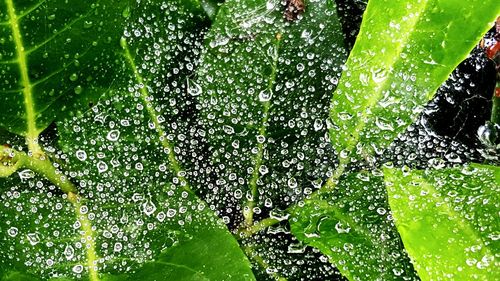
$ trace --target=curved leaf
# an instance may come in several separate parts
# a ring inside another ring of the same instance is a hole
[[[342,274],[350,280],[419,280],[407,256],[391,217],[382,176],[364,172],[349,174],[349,175],[342,179],[338,187],[330,192],[321,194],[313,200],[308,200],[303,206],[292,208],[291,213],[290,224],[292,233],[301,241],[316,248],[329,257],[331,262],[339,269]]]
[[[286,21],[281,1],[254,0],[250,1],[228,0],[220,9],[214,24],[206,38],[206,48],[197,74],[198,92],[202,113],[201,123],[205,127],[211,153],[209,157],[217,175],[217,184],[214,189],[226,190],[213,195],[208,199],[218,205],[238,205],[243,202],[245,219],[249,225],[252,221],[254,212],[275,207],[283,208],[310,190],[311,181],[320,180],[328,171],[333,155],[326,137],[326,123],[329,94],[335,87],[341,64],[345,57],[340,26],[333,1],[309,1],[304,13],[293,21]],[[278,198],[286,198],[285,202]]]
[[[425,103],[430,99],[452,71],[470,52],[500,13],[500,7],[496,1],[425,0],[411,2],[399,0],[370,0],[364,14],[361,29],[347,63],[337,90],[332,99],[331,119],[333,124],[330,133],[332,143],[336,149],[344,158],[350,154],[359,160],[368,158],[382,151],[393,141],[395,137],[410,125]]]
[[[100,85],[105,87],[111,84],[111,70],[109,66],[125,19],[122,14],[128,7],[128,1],[95,0],[91,1],[46,1],[42,0],[34,1],[7,0],[0,2],[0,35],[2,47],[0,51],[0,95],[2,102],[0,106],[0,126],[10,131],[28,137],[28,144],[35,141],[37,137],[56,117],[68,111],[69,101],[91,94]]]
[[[497,239],[500,232],[500,224],[498,220],[500,181],[500,167],[481,165],[474,165],[467,167],[439,170],[428,170],[422,171],[403,169],[384,169],[389,197],[389,202],[399,231],[405,246],[422,280],[493,280],[500,276],[500,264],[496,258],[500,250],[500,244]]]

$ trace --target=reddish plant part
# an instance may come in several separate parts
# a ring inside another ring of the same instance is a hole
[[[290,21],[294,21],[298,19],[299,16],[305,12],[305,4],[304,0],[286,0],[284,16],[285,16],[286,20]]]

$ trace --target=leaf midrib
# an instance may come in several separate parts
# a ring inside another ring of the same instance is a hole
[[[252,196],[252,200],[247,200],[246,206],[248,209],[244,213],[245,221],[247,225],[253,225],[253,210],[258,193],[257,181],[259,177],[259,170],[261,165],[263,161],[264,143],[258,142],[257,147],[258,151],[254,158],[255,166],[254,164],[252,175],[250,179],[249,185]],[[272,61],[272,69],[266,89],[272,97],[273,92],[273,88],[277,77],[277,67],[279,55],[281,44],[281,38],[276,37],[274,44],[275,46]],[[267,125],[269,117],[269,112],[271,104],[270,100],[263,102],[263,116],[260,123],[259,128],[259,135],[267,138]],[[281,33],[277,33],[280,34],[281,37]]]
[[[33,153],[38,154],[42,154],[42,150],[38,144],[37,140],[39,133],[36,127],[35,106],[33,98],[32,85],[30,81],[28,70],[27,59],[22,36],[19,27],[19,20],[15,10],[13,0],[5,0],[6,5],[9,18],[9,25],[10,25],[17,55],[16,61],[19,67],[21,82],[23,88],[22,91],[24,99],[24,104],[26,112],[26,140],[29,150]]]
[[[373,92],[376,95],[371,95],[363,104],[361,112],[360,121],[355,127],[347,143],[346,150],[351,153],[360,140],[360,134],[367,124],[364,120],[366,120],[372,115],[371,112],[365,109],[373,107],[379,100],[382,95],[382,89],[386,89],[391,79],[387,78],[381,83],[376,83]],[[391,71],[400,58],[402,53],[412,36],[412,32],[401,32],[399,35],[399,43],[390,47],[395,47],[396,51],[394,56],[390,57],[390,61],[385,66],[387,72]],[[418,11],[418,16],[410,17],[406,22],[411,22],[406,29],[406,31],[410,30],[414,30],[417,25],[420,21],[420,14],[427,9],[430,0],[425,0],[421,5]],[[367,33],[362,28],[359,33],[361,34]],[[333,99],[331,107],[334,108]],[[369,18],[365,20],[369,22]],[[372,82],[369,86],[373,86]],[[354,51],[350,53],[353,55]],[[366,27],[365,25],[361,27]]]
[[[183,171],[179,162],[176,157],[174,150],[174,145],[167,139],[167,135],[162,125],[158,120],[160,116],[155,109],[154,105],[150,99],[150,94],[148,90],[148,86],[144,79],[138,70],[136,66],[134,58],[130,52],[129,46],[125,38],[122,37],[120,41],[121,46],[124,52],[123,54],[133,75],[133,77],[139,85],[141,85],[139,90],[141,102],[145,105],[149,118],[153,123],[156,131],[158,134],[159,139],[163,148],[168,151],[169,166],[181,183],[183,189],[194,195],[187,179],[182,175]]]

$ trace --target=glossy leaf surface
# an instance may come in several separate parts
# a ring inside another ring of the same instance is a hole
[[[422,280],[493,280],[500,276],[499,263],[495,257],[500,249],[498,238],[500,230],[500,225],[496,215],[500,209],[499,203],[500,179],[500,167],[473,164],[469,167],[450,169],[434,170],[384,169],[390,204],[396,224],[406,248]]]
[[[87,1],[66,1],[62,0],[52,1],[31,1],[8,0],[0,2],[0,99],[0,125],[10,131],[34,139],[58,116],[66,113],[74,100],[82,99],[87,95],[94,94],[99,91],[99,87],[108,87],[111,83],[112,75],[112,56],[118,48],[118,40],[126,19],[125,11],[130,10],[129,1],[124,0],[118,1],[99,0]]]
[[[15,177],[2,182],[1,198],[8,203],[2,209],[0,228],[1,238],[0,274],[6,278],[21,278],[20,271],[45,279],[130,280],[255,280],[248,260],[227,228],[205,203],[195,196],[177,157],[179,149],[171,135],[180,133],[181,122],[167,128],[162,114],[176,112],[177,108],[170,104],[162,105],[156,101],[169,93],[168,87],[186,79],[190,62],[195,60],[196,52],[187,52],[182,44],[195,43],[201,30],[194,27],[206,24],[201,7],[185,4],[182,0],[163,3],[145,1],[128,15],[129,20],[117,52],[118,65],[122,65],[111,89],[103,93],[98,103],[74,117],[57,123],[59,142],[54,144],[62,153],[53,148],[49,150],[48,156],[55,160],[58,166],[67,171],[63,176],[78,183],[80,201],[73,200],[74,195],[62,195],[58,188],[28,170],[19,171],[20,180]]]
[[[419,280],[405,252],[397,231],[392,221],[384,187],[383,179],[380,175],[376,175],[366,172],[355,173],[344,177],[336,190],[316,196],[313,200],[306,200],[305,204],[291,209],[291,215],[290,224],[292,233],[301,241],[318,249],[329,257],[331,262],[339,269],[342,274],[350,280]]]
[[[396,136],[407,128],[453,70],[470,52],[500,13],[500,7],[496,1],[423,0],[410,2],[399,0],[374,0],[369,2],[364,14],[360,32],[348,60],[337,90],[333,95],[330,115],[333,125],[330,131],[331,141],[337,151],[345,156],[350,154],[359,160],[368,158],[380,152],[390,144]]]
[[[334,155],[326,137],[326,125],[328,101],[337,81],[341,64],[345,57],[340,26],[333,1],[309,1],[304,13],[293,21],[286,21],[281,2],[259,0],[245,1],[231,0],[222,5],[206,40],[206,50],[197,74],[199,90],[191,93],[199,96],[202,114],[201,124],[206,128],[206,134],[209,144],[211,162],[217,175],[217,183],[212,189],[226,190],[225,194],[216,194],[212,200],[217,204],[244,205],[246,218],[249,223],[253,212],[274,207],[284,207],[311,190],[311,182],[322,178],[330,167],[326,163],[334,161]]]

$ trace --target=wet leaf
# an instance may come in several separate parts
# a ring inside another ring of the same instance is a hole
[[[290,220],[291,231],[299,240],[318,249],[329,257],[330,261],[339,269],[342,274],[350,280],[419,280],[407,256],[391,217],[382,176],[368,172],[351,173],[343,179],[337,189],[319,195],[312,200],[306,200],[305,204],[290,209],[292,216]]]
[[[471,280],[492,280],[500,275],[499,264],[495,257],[500,249],[498,238],[500,227],[498,220],[500,181],[500,167],[473,164],[469,166],[450,169],[434,170],[411,170],[407,169],[387,168],[384,171],[390,204],[396,224],[405,246],[422,280]]]
[[[115,69],[118,73],[111,88],[101,94],[101,98],[95,105],[75,116],[57,123],[59,141],[54,145],[63,152],[53,148],[46,156],[57,163],[62,178],[78,183],[78,194],[64,194],[55,186],[29,170],[24,170],[4,182],[8,187],[0,193],[4,205],[0,217],[0,272],[17,279],[18,271],[39,276],[43,279],[132,280],[255,280],[248,260],[227,228],[206,203],[196,196],[178,157],[181,132],[187,125],[180,120],[166,123],[165,114],[174,113],[180,109],[162,101],[173,99],[167,94],[178,94],[178,103],[182,101],[182,93],[168,91],[180,81],[184,81],[192,69],[190,65],[196,58],[196,48],[187,49],[188,44],[195,43],[206,21],[200,7],[184,6],[182,0],[163,3],[145,1],[127,16],[128,20],[116,58],[121,68]]]
[[[496,1],[427,0],[414,2],[402,1],[374,0],[369,2],[364,14],[360,32],[346,65],[338,89],[333,95],[330,116],[333,124],[330,133],[331,140],[338,153],[345,156],[349,154],[358,160],[367,159],[379,153],[389,145],[397,135],[406,129],[414,120],[417,115],[456,66],[463,61],[500,12],[500,7]]]
[[[111,84],[113,63],[112,57],[118,46],[118,41],[125,19],[122,15],[123,11],[130,9],[128,1],[66,1],[62,0],[50,1],[30,1],[9,0],[0,2],[0,78],[1,82],[0,87],[0,126],[12,132],[25,136],[33,141],[57,116],[66,115],[70,107],[74,108],[72,102],[78,99],[85,99],[99,91],[99,87],[106,87]]]
[[[226,191],[214,193],[209,200],[222,207],[229,204],[238,206],[242,202],[247,223],[251,223],[253,214],[276,207],[284,208],[311,190],[311,182],[322,179],[335,157],[326,137],[329,99],[338,79],[341,64],[346,57],[341,36],[340,26],[333,1],[309,1],[305,12],[292,22],[287,21],[283,13],[285,8],[280,1],[267,1],[261,0],[245,1],[231,0],[222,5],[206,40],[206,47],[197,75],[200,92],[193,90],[192,94],[199,95],[202,117],[201,123],[206,129],[205,133],[209,143],[210,159],[217,177],[216,185],[211,189]],[[193,89],[197,89],[196,84],[192,84]],[[242,219],[237,216],[236,223]]]

